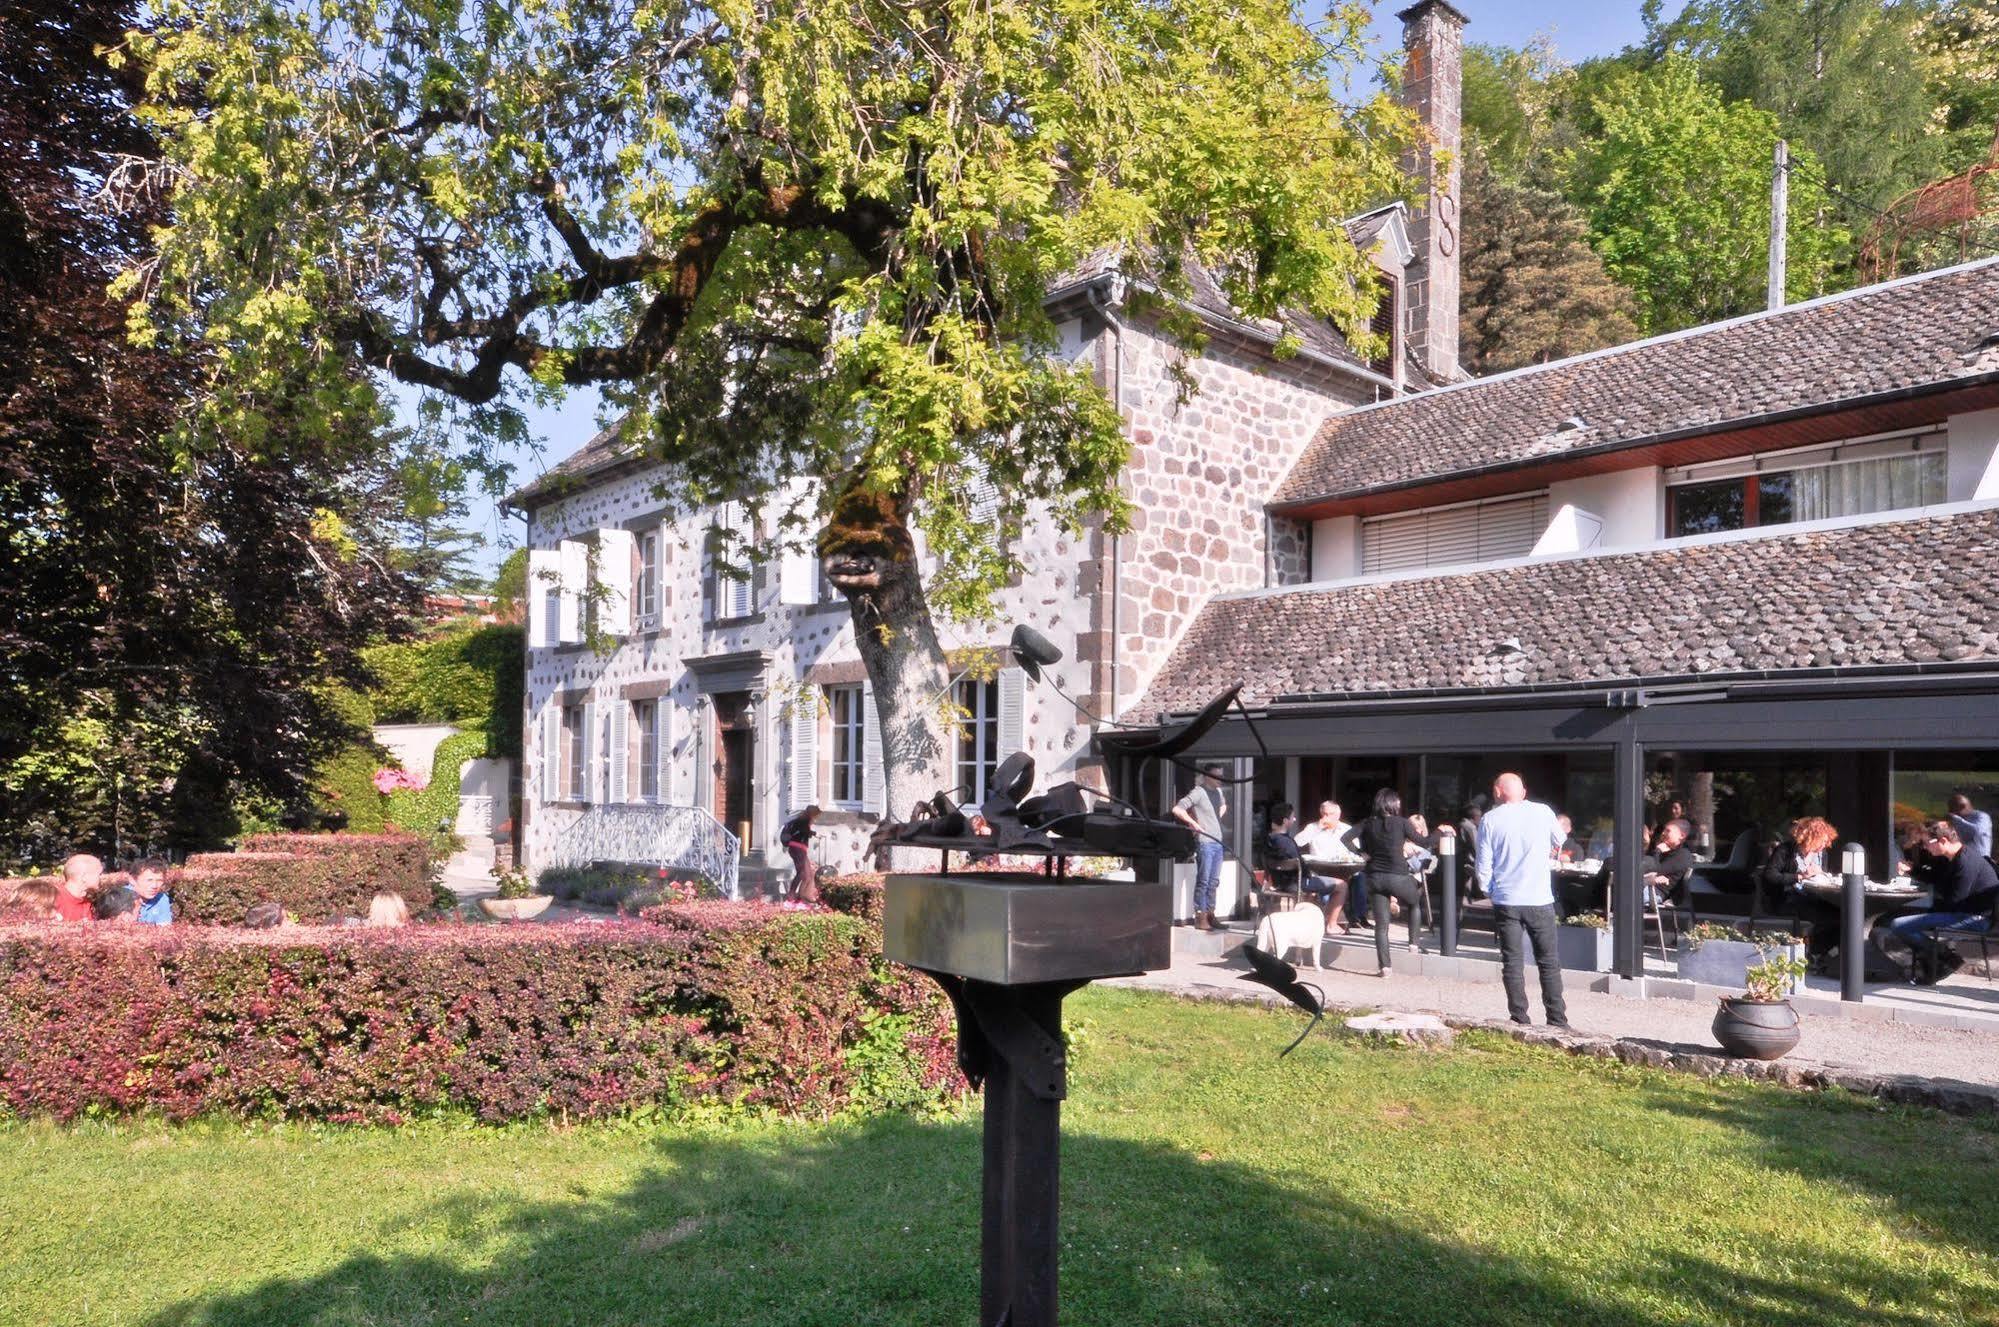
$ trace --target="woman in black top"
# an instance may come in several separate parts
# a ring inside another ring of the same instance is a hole
[[[1380,976],[1390,976],[1388,930],[1390,922],[1389,898],[1400,901],[1407,917],[1410,949],[1417,950],[1424,902],[1422,887],[1409,873],[1404,845],[1411,843],[1434,852],[1438,836],[1428,831],[1421,816],[1403,817],[1400,797],[1393,789],[1383,788],[1375,796],[1373,816],[1349,828],[1342,840],[1348,849],[1367,858],[1364,868],[1374,919],[1374,932]],[[1452,833],[1446,825],[1439,832]]]

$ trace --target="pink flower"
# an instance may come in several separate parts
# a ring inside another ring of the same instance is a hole
[[[427,778],[399,768],[383,767],[377,770],[371,779],[379,794],[387,795],[398,790],[422,791],[427,785]]]

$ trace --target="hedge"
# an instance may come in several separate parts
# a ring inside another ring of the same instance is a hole
[[[295,919],[322,924],[344,916],[365,916],[374,892],[384,889],[400,894],[414,913],[431,909],[435,902],[429,879],[429,841],[406,834],[315,834],[265,833],[247,837],[240,852],[191,854],[185,867],[168,878],[177,918],[193,924],[237,925],[251,905],[267,899],[278,900]]]
[[[410,832],[428,835],[437,833],[440,823],[448,835],[455,825],[458,811],[463,764],[487,753],[488,739],[483,731],[474,730],[454,734],[442,740],[433,753],[430,781],[422,790],[400,789],[388,794],[385,817],[388,824]]]
[[[587,1119],[718,1106],[810,1116],[932,1104],[960,1090],[943,1000],[925,983],[880,961],[878,935],[849,917],[795,913],[663,927],[640,922],[496,927],[429,926],[387,932],[317,928],[259,933],[198,928],[0,927],[0,1103],[19,1116],[156,1113],[175,1120],[207,1115],[396,1123],[421,1115],[467,1111],[488,1122],[540,1117]]]

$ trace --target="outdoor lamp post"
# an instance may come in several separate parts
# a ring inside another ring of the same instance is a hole
[[[1454,833],[1439,836],[1437,851],[1441,867],[1442,913],[1440,920],[1440,953],[1446,957],[1454,956],[1457,948],[1458,913],[1457,851]]]
[[[1862,1001],[1864,994],[1865,950],[1865,916],[1866,856],[1861,844],[1848,843],[1842,853],[1841,999],[1845,1001]]]

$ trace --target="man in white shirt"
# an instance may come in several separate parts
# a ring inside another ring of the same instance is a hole
[[[1477,873],[1493,903],[1509,1012],[1514,1023],[1531,1023],[1524,977],[1523,940],[1531,943],[1540,977],[1545,1016],[1549,1026],[1568,1028],[1556,936],[1556,919],[1550,873],[1551,859],[1565,840],[1551,806],[1528,800],[1523,781],[1516,773],[1502,773],[1493,786],[1493,805],[1482,817],[1476,852]]]

